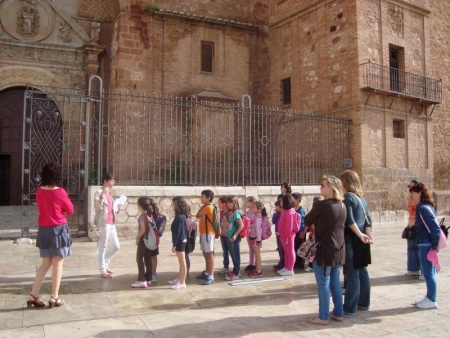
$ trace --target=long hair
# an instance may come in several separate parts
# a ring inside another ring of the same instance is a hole
[[[260,201],[256,201],[253,203],[256,208],[261,211],[261,216],[263,217],[267,217],[267,213],[266,208],[265,208],[263,203]]]
[[[173,198],[172,201],[174,203],[175,209],[175,213],[176,215],[185,214],[188,219],[190,216],[190,208],[186,201],[183,197],[179,196],[177,196]]]
[[[286,189],[286,193],[291,194],[292,192],[292,188],[290,182],[286,181],[284,181],[281,185],[281,187],[283,187]]]
[[[340,176],[341,181],[344,188],[347,192],[350,192],[355,194],[361,197],[363,194],[360,178],[356,172],[348,169],[348,170],[343,171]]]
[[[334,193],[334,198],[340,201],[344,200],[343,196],[342,191],[343,193],[342,187],[342,183],[340,179],[334,176],[323,176],[322,179],[322,181],[327,181],[330,187],[333,189]]]
[[[137,201],[137,203],[146,213],[149,217],[152,217],[153,215],[153,209],[150,202],[150,198],[146,197],[139,197]]]
[[[431,204],[434,208],[434,200],[431,192],[426,185],[421,182],[409,188],[409,192],[413,192],[420,193],[420,198],[421,202]]]
[[[62,187],[62,174],[60,166],[56,163],[54,162],[50,162],[42,167],[41,172],[41,181],[40,186],[48,186],[46,185]]]
[[[153,217],[155,218],[159,215],[160,215],[159,207],[157,205],[155,201],[151,198],[149,198],[151,207],[153,208]]]
[[[239,210],[239,204],[238,200],[236,196],[227,196],[226,204],[227,203],[228,203],[232,202],[233,204],[233,208],[229,211],[235,212],[233,211]]]

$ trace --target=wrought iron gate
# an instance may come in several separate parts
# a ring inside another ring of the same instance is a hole
[[[63,185],[72,201],[75,207],[75,213],[68,218],[71,231],[85,230],[85,193],[88,182],[87,173],[89,165],[88,161],[89,137],[88,129],[90,124],[90,102],[84,91],[58,88],[46,88],[40,87],[40,90],[30,89],[25,90],[24,105],[22,164],[22,207],[21,220],[23,237],[29,235],[30,227],[36,226],[38,213],[36,203],[36,192],[41,180],[40,171],[43,165],[52,161],[61,164],[63,178]]]

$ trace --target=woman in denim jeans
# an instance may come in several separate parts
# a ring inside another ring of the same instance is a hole
[[[308,227],[315,223],[315,238],[316,242],[320,242],[316,255],[313,262],[313,266],[318,290],[319,306],[319,316],[308,319],[311,324],[327,325],[330,318],[341,323],[343,319],[343,313],[342,292],[339,279],[342,264],[345,262],[344,228],[344,224],[346,217],[346,209],[342,202],[342,185],[340,180],[332,175],[328,177],[324,176],[321,183],[321,194],[325,199],[314,203],[312,209],[305,217],[305,226]],[[329,312],[330,292],[333,300],[334,307],[331,313]]]
[[[417,276],[421,277],[421,273],[419,253],[419,247],[417,243],[416,237],[407,240],[407,272],[404,274],[407,276]],[[416,205],[409,196],[407,210],[409,215],[408,222],[408,227],[412,228],[415,226],[416,218]],[[418,184],[417,180],[411,180],[408,186],[408,189]]]
[[[345,245],[346,255],[344,273],[346,283],[346,288],[344,300],[344,313],[347,315],[354,315],[357,309],[365,311],[369,310],[370,304],[370,295],[371,287],[367,267],[371,262],[370,246],[371,240],[370,236],[371,230],[371,219],[366,200],[362,196],[362,192],[360,180],[358,175],[355,171],[349,170],[345,170],[340,177],[342,181],[344,193],[344,201],[347,211],[347,218],[345,224]]]
[[[427,291],[425,297],[415,302],[416,307],[423,309],[430,309],[437,308],[437,292],[436,269],[434,265],[427,259],[427,255],[431,252],[436,251],[439,242],[440,232],[440,228],[436,218],[436,212],[434,208],[434,201],[430,191],[423,183],[419,183],[409,189],[412,200],[417,205],[416,210],[417,241],[419,248],[420,261],[424,278],[426,283]]]

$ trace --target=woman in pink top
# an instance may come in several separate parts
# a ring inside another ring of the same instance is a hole
[[[276,272],[283,276],[293,276],[294,274],[293,269],[295,261],[294,239],[296,234],[300,228],[300,215],[294,210],[295,201],[291,194],[286,194],[281,197],[280,202],[282,209],[282,211],[278,225],[278,232],[280,237],[280,241],[284,252],[284,257],[285,261],[284,268]]]
[[[38,223],[39,224],[36,245],[40,251],[40,257],[42,257],[42,263],[37,271],[32,288],[32,290],[27,300],[27,306],[43,307],[47,304],[39,298],[39,294],[41,286],[50,267],[52,267],[52,275],[51,296],[49,302],[50,309],[54,306],[58,307],[64,304],[64,300],[59,298],[59,290],[62,273],[63,263],[64,258],[69,257],[71,252],[70,248],[72,241],[67,223],[66,215],[71,215],[74,211],[73,205],[64,189],[60,187],[62,180],[62,176],[60,168],[56,163],[49,163],[42,168],[41,177],[41,183],[36,195],[37,204],[39,212]]]

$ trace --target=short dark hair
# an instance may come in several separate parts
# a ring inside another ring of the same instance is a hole
[[[293,192],[295,193],[292,193],[292,197],[296,200],[299,200],[301,203],[302,199],[302,194],[297,192]]]
[[[53,186],[57,186],[61,187],[62,185],[62,174],[61,169],[58,163],[54,162],[51,162],[44,165],[41,170],[41,181],[40,185],[43,186],[51,185]]]
[[[214,194],[212,190],[206,189],[208,190],[203,190],[201,193],[201,195],[203,195],[207,197],[208,199],[209,197],[210,202],[212,202],[214,197]]]
[[[114,178],[112,173],[107,172],[103,174],[102,179],[102,183],[103,185],[105,181],[109,181],[113,179]]]
[[[282,206],[283,209],[287,210],[292,208],[295,206],[295,202],[294,199],[291,194],[286,194],[282,196],[281,200],[283,205]]]

